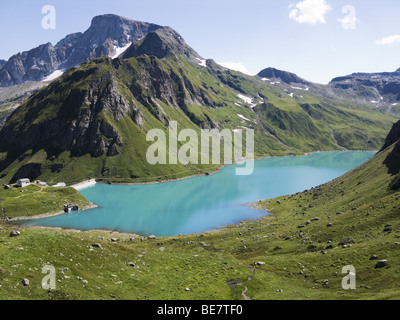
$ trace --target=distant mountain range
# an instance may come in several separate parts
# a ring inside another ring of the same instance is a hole
[[[32,80],[40,81],[49,80],[49,84],[40,82],[40,86],[28,88],[34,95],[23,98],[18,108],[8,106],[0,131],[0,176],[6,181],[14,181],[20,177],[40,178],[50,182],[56,178],[66,182],[76,182],[89,178],[123,182],[135,182],[172,179],[197,173],[203,173],[215,170],[217,166],[148,165],[145,155],[149,144],[146,140],[146,134],[150,129],[157,128],[167,131],[169,121],[177,121],[180,128],[190,128],[198,131],[203,128],[227,129],[236,130],[246,128],[255,129],[256,157],[291,155],[323,150],[368,149],[380,149],[399,109],[394,105],[398,97],[390,90],[369,90],[368,95],[363,92],[370,83],[357,80],[369,75],[355,75],[345,79],[336,79],[326,86],[309,82],[291,73],[271,68],[263,70],[256,76],[250,76],[222,67],[210,59],[204,59],[173,29],[111,15],[106,15],[93,18],[91,27],[85,32],[67,36],[54,47],[48,44],[11,58],[0,71],[0,83],[13,87],[0,88],[6,97],[23,88],[20,82]],[[365,102],[380,94],[378,103]],[[5,105],[0,102],[0,117]],[[343,81],[353,86],[341,87]],[[379,83],[385,87],[385,79]]]

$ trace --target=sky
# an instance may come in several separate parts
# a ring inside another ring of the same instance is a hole
[[[84,32],[90,25],[91,19],[97,15],[109,13],[120,15],[132,19],[173,27],[203,58],[212,59],[225,66],[253,75],[268,67],[272,67],[295,73],[301,77],[317,83],[328,83],[332,78],[358,72],[375,72],[394,71],[400,67],[400,1],[396,0],[203,0],[78,0],[12,0],[0,0],[0,59],[7,60],[16,53],[29,50],[41,44],[50,42],[54,45],[68,34],[76,32]],[[41,10],[47,5],[53,6],[55,10],[55,29],[44,29],[41,22],[49,12]]]

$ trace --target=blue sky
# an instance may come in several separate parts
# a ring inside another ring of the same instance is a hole
[[[54,0],[16,0],[10,1],[0,0],[0,59],[7,59],[15,53],[30,49],[46,42],[56,43],[66,35],[75,32],[84,31],[88,28],[93,17],[100,14],[113,13],[137,20],[145,21],[172,27],[185,38],[186,42],[205,58],[211,58],[224,65],[245,70],[252,75],[267,67],[274,67],[293,72],[308,80],[320,83],[327,83],[334,77],[356,72],[369,72],[392,71],[400,68],[400,1],[396,0],[215,0],[139,0],[72,0],[68,1]],[[41,24],[43,16],[41,8],[46,5],[53,5],[56,10],[56,30],[44,30]]]

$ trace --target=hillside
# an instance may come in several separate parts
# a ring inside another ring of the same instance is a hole
[[[400,232],[399,223],[400,193],[389,188],[394,177],[383,162],[393,154],[394,146],[400,144],[398,135],[396,142],[364,164],[332,182],[297,194],[259,202],[256,207],[269,210],[272,214],[257,221],[247,221],[212,232],[196,235],[178,236],[167,238],[148,238],[135,235],[97,231],[79,232],[67,230],[36,228],[20,228],[3,224],[0,228],[0,241],[5,244],[0,247],[0,283],[2,287],[0,299],[67,299],[198,300],[240,300],[244,299],[261,300],[357,300],[399,299]],[[42,277],[41,268],[50,264],[56,268],[57,290],[43,290],[40,285]],[[342,288],[342,268],[351,264],[356,269],[356,290],[346,290]],[[393,139],[399,127],[399,122],[388,136]],[[19,236],[9,237],[12,230],[21,232]],[[23,278],[30,282],[26,287],[22,283]]]
[[[146,133],[151,129],[158,128],[167,132],[169,121],[177,121],[180,129],[231,129],[251,128],[255,130],[255,157],[293,155],[316,151],[351,149],[379,149],[393,121],[392,115],[380,113],[370,106],[337,99],[320,93],[319,87],[301,88],[289,84],[277,85],[259,77],[253,77],[221,67],[212,60],[205,60],[188,45],[177,32],[167,27],[159,27],[131,45],[118,59],[102,57],[68,70],[61,76],[32,96],[11,114],[0,131],[0,175],[5,183],[24,177],[52,182],[56,180],[72,183],[91,178],[117,182],[139,182],[174,179],[195,174],[217,171],[218,165],[149,165],[145,159],[146,150],[151,144],[146,141]]]

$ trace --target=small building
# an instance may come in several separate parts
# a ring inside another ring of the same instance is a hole
[[[22,188],[30,185],[30,179],[24,178],[25,179],[21,179],[17,180],[16,187],[18,187]]]
[[[55,185],[52,186],[55,187],[60,187],[58,188],[62,187],[66,187],[66,184],[64,182],[60,182]]]
[[[69,212],[73,211],[77,211],[79,210],[79,206],[76,204],[65,204],[64,207],[64,212],[68,213]]]

